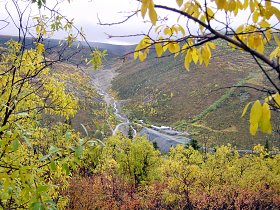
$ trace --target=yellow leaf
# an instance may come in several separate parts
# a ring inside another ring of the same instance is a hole
[[[211,9],[207,7],[206,13],[207,11],[206,15],[208,15],[208,17],[210,20],[214,18],[214,13]]]
[[[181,7],[183,3],[183,0],[176,0],[178,6]]]
[[[278,46],[280,46],[280,42],[278,36],[274,34],[274,39],[276,42]]]
[[[185,32],[184,28],[180,25],[178,25],[178,30],[181,31],[182,35],[185,36]]]
[[[261,37],[260,36],[259,40],[256,50],[261,53],[265,52],[264,51],[264,43]]]
[[[239,26],[236,30],[236,34],[238,34],[242,32],[243,32],[244,25],[243,24]]]
[[[203,60],[201,52],[201,48],[197,49],[197,52],[199,60],[199,64],[201,65],[203,61]]]
[[[260,126],[261,130],[263,133],[268,133],[269,135],[272,131],[272,128],[270,120],[271,118],[271,111],[269,105],[266,103],[264,103],[262,109],[262,117],[260,122]]]
[[[269,57],[270,57],[270,59],[276,58],[278,56],[280,48],[279,50],[279,47],[276,47],[272,53],[271,53]]]
[[[278,21],[280,21],[280,10],[277,8],[272,6],[271,9],[272,13],[277,17]]]
[[[255,101],[251,109],[250,116],[250,123],[258,123],[262,115],[262,106],[259,100],[258,100],[256,101]]]
[[[256,133],[258,128],[258,124],[256,123],[252,124],[251,122],[250,127],[250,134],[254,136]]]
[[[136,47],[134,51],[134,59],[136,60],[137,59],[139,55],[139,51],[141,48],[141,41]]]
[[[189,44],[187,43],[183,45],[181,51],[182,49],[182,53],[186,52],[185,51],[189,46]]]
[[[265,1],[265,4],[266,8],[271,7],[271,1]]]
[[[209,45],[205,45],[204,47],[203,45],[202,52],[202,57],[206,67],[209,65],[210,60],[211,56],[211,52],[208,46]]]
[[[259,23],[260,27],[265,28],[269,28],[270,26],[270,24],[266,21],[264,19]]]
[[[139,51],[139,59],[141,62],[145,60],[147,56],[147,54],[142,52],[143,51]]]
[[[152,0],[149,5],[149,16],[151,21],[153,25],[156,25],[157,18],[157,14],[154,8],[154,4]]]
[[[172,36],[172,32],[171,28],[167,27],[164,29],[164,34],[171,36]]]
[[[256,11],[253,13],[253,17],[252,18],[254,23],[257,23],[259,16],[260,15],[258,11]]]
[[[255,9],[255,7],[254,0],[250,0],[250,9],[251,13],[253,13]]]
[[[162,57],[161,56],[163,53],[163,48],[161,44],[160,43],[156,43],[155,46],[156,52],[158,57]]]
[[[244,117],[244,116],[246,113],[249,106],[252,102],[248,102],[250,103],[247,103],[242,113],[241,118]]]
[[[163,50],[164,52],[168,49],[169,45],[168,41],[167,43],[166,41],[163,45]]]
[[[198,56],[196,48],[192,48],[192,58],[195,64],[197,64],[199,58],[198,57]]]
[[[225,7],[226,1],[224,0],[217,0],[216,2],[218,9],[223,9]]]
[[[212,49],[216,49],[216,45],[212,42],[208,42],[209,47]]]
[[[279,93],[275,93],[277,94],[273,95],[273,98],[276,104],[276,107],[279,108],[280,108],[280,97]]]
[[[144,0],[142,1],[141,12],[142,18],[144,18],[148,8],[149,4],[149,0]]]
[[[266,37],[267,41],[270,41],[271,39],[271,30],[266,30],[265,35],[265,39]]]
[[[235,1],[230,1],[229,3],[228,10],[230,11],[234,11],[237,5]]]
[[[170,42],[168,48],[171,53],[176,53],[180,51],[180,47],[178,43],[176,42]]]
[[[257,100],[253,105],[250,112],[250,133],[253,135],[255,135],[256,131],[257,131],[258,125],[261,119],[262,115],[262,106],[259,100]]]
[[[244,10],[247,9],[247,8],[249,4],[249,0],[244,0],[243,8]]]
[[[187,68],[185,69],[189,71],[189,67],[191,60],[192,59],[190,50],[188,50],[186,56],[185,55],[184,67]]]

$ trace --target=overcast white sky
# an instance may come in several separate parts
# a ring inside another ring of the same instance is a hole
[[[104,26],[98,25],[98,16],[103,23],[109,23],[123,21],[130,13],[126,13],[137,9],[139,3],[134,0],[72,0],[70,4],[66,1],[62,3],[57,7],[61,13],[70,19],[74,18],[75,25],[79,27],[81,26],[86,34],[88,41],[101,42],[120,44],[134,44],[140,41],[140,37],[120,38],[112,38],[108,39],[108,37],[105,33],[112,35],[128,35],[147,32],[150,24],[144,24],[141,17],[135,17],[126,22],[127,23],[111,26]],[[16,11],[11,0],[0,0],[0,19],[4,19],[9,16],[5,10],[5,4],[13,16],[16,16]],[[17,30],[12,23],[4,29],[0,30],[0,35],[17,35]],[[47,4],[51,7],[57,1],[53,0],[47,0]],[[62,38],[63,34],[58,34],[55,38]],[[36,7],[33,7],[33,13],[36,13]],[[5,24],[0,22],[0,28]]]
[[[96,23],[98,23],[97,14],[103,23],[109,23],[123,21],[129,13],[125,13],[128,12],[134,11],[138,8],[139,4],[136,0],[71,0],[70,5],[66,0],[57,7],[61,13],[70,19],[74,17],[75,25],[79,27],[82,26],[85,33],[89,41],[110,43],[117,44],[134,44],[140,41],[140,37],[120,38],[114,38],[108,39],[108,37],[105,33],[112,35],[129,35],[141,33],[146,33],[151,25],[148,23],[144,23],[140,14],[139,15],[122,24],[111,26],[101,26]],[[24,2],[28,0],[0,0],[0,20],[9,17],[5,9],[6,4],[11,14],[15,17],[16,11],[12,3],[14,1]],[[16,29],[13,24],[8,25],[10,26],[0,30],[0,35],[16,35],[17,33]],[[170,6],[177,7],[176,0],[155,0],[156,3],[167,4]],[[175,23],[178,17],[167,13],[160,13],[161,16],[168,16],[168,18],[171,23]],[[238,18],[234,18],[236,26],[246,21],[242,13]],[[51,7],[57,0],[47,0],[47,4]],[[57,34],[55,38],[63,38],[61,34]],[[33,13],[36,13],[36,7],[32,8]],[[0,22],[0,29],[4,24],[4,22]]]

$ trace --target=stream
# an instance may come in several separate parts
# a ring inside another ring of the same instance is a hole
[[[91,76],[92,78],[92,83],[95,87],[98,94],[102,96],[107,106],[107,112],[110,107],[113,107],[113,112],[116,117],[119,121],[115,128],[111,128],[112,134],[114,135],[118,132],[120,132],[127,136],[130,128],[131,128],[133,137],[137,136],[137,132],[134,126],[137,126],[138,128],[142,128],[138,134],[141,135],[146,135],[147,139],[155,144],[161,152],[169,152],[170,147],[174,147],[178,144],[186,144],[190,142],[191,138],[187,132],[182,132],[174,130],[172,128],[164,126],[153,126],[145,127],[143,121],[139,120],[139,123],[131,123],[125,115],[121,113],[121,102],[117,101],[114,97],[109,94],[109,91],[111,87],[111,82],[116,75],[117,75],[116,70],[119,67],[112,67],[114,68],[100,70],[93,72]]]
[[[147,127],[142,120],[139,120],[139,123],[130,122],[126,115],[121,113],[121,105],[122,103],[114,99],[115,98],[108,93],[111,87],[111,83],[113,79],[117,74],[116,69],[120,66],[116,65],[116,66],[109,69],[105,69],[96,71],[92,73],[91,77],[92,79],[92,83],[95,87],[99,95],[101,95],[107,106],[107,111],[112,106],[114,111],[113,112],[119,122],[114,128],[111,127],[112,134],[114,135],[118,132],[122,132],[123,134],[127,136],[130,128],[132,129],[134,138],[137,135],[146,135],[147,139],[157,146],[159,150],[163,153],[169,152],[170,148],[174,147],[178,144],[189,144],[191,140],[191,135],[187,132],[183,132],[175,130],[170,127],[164,126],[156,126],[152,125]],[[254,152],[251,150],[236,150],[242,155]],[[216,151],[212,148],[207,148],[203,147],[200,149],[210,152]],[[134,127],[142,128],[138,133]],[[278,154],[279,152],[272,151],[271,154]]]

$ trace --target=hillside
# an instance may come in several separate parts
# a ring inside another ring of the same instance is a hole
[[[115,79],[113,83],[113,90],[117,92],[120,100],[128,100],[126,107],[130,113],[130,117],[136,119],[142,119],[147,122],[159,125],[171,125],[183,130],[190,131],[195,139],[201,143],[211,146],[230,143],[238,148],[248,148],[255,144],[260,143],[264,145],[266,141],[272,146],[279,146],[279,134],[275,133],[268,136],[258,133],[256,137],[250,136],[249,131],[248,115],[243,119],[239,119],[243,109],[248,102],[259,98],[264,97],[263,93],[247,88],[227,88],[233,86],[247,85],[255,87],[263,87],[263,85],[269,85],[262,77],[256,64],[250,56],[239,51],[234,51],[221,44],[218,47],[213,53],[213,57],[208,68],[204,66],[192,65],[189,72],[184,69],[183,64],[183,58],[168,56],[158,59],[155,54],[151,54],[148,59],[141,63],[138,61],[128,61],[118,70],[119,74]]]

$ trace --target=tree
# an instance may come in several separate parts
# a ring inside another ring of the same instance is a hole
[[[272,133],[272,128],[270,120],[271,116],[271,110],[279,110],[280,106],[280,87],[279,83],[280,73],[279,63],[280,51],[280,42],[278,36],[279,32],[280,12],[279,8],[280,4],[276,1],[266,0],[230,0],[226,1],[222,0],[206,0],[202,1],[196,0],[176,0],[177,4],[173,7],[163,4],[155,4],[153,0],[142,0],[139,8],[134,14],[140,13],[144,19],[147,14],[155,30],[150,30],[139,43],[136,48],[134,54],[134,58],[141,61],[145,60],[149,52],[153,48],[156,52],[158,57],[162,56],[164,52],[169,51],[169,54],[176,56],[181,55],[184,57],[184,66],[189,71],[191,63],[208,66],[211,58],[211,50],[216,49],[217,41],[221,40],[228,44],[231,48],[243,51],[250,54],[258,65],[260,70],[270,83],[271,87],[259,89],[254,87],[249,87],[268,93],[263,103],[258,100],[253,103],[250,113],[250,134],[255,135],[259,127],[263,133]],[[165,21],[169,18],[160,17],[161,10],[178,16],[177,22],[170,25]],[[233,19],[242,20],[243,24],[235,25]],[[251,102],[244,109],[242,116],[244,116]],[[246,18],[243,17],[246,13]],[[153,33],[157,34],[154,37]]]
[[[53,66],[58,63],[68,61],[83,50],[85,46],[78,47],[76,40],[78,36],[85,38],[81,30],[76,29],[73,22],[60,14],[55,7],[48,8],[45,0],[31,1],[9,1],[6,5],[6,11],[9,17],[4,21],[14,23],[19,35],[8,41],[1,47],[0,64],[0,208],[5,209],[50,209],[63,208],[67,201],[59,193],[67,184],[72,171],[81,164],[81,159],[86,152],[86,148],[94,147],[94,142],[87,138],[83,139],[67,125],[62,123],[54,123],[50,126],[43,126],[43,119],[46,114],[59,116],[67,120],[77,112],[78,106],[77,98],[67,88],[60,75],[55,72]],[[101,64],[101,59],[106,52],[93,51],[88,44],[87,50],[91,53],[90,63],[97,69]],[[67,33],[65,40],[59,43],[54,41],[44,41],[59,30]],[[36,2],[39,15],[31,16],[30,8]],[[16,8],[18,17],[13,16],[10,12],[11,7]],[[46,15],[44,11],[48,11],[50,16]]]

